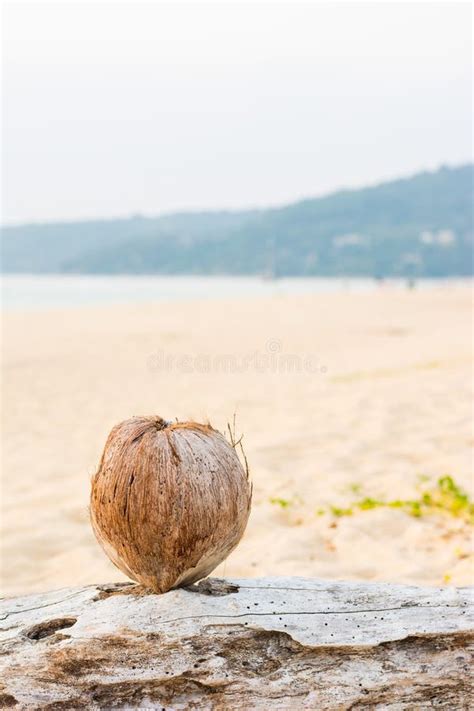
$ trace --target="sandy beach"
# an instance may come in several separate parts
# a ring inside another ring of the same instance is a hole
[[[412,517],[402,510],[383,507],[339,517],[318,511],[331,506],[346,507],[364,495],[384,500],[412,498],[443,475],[451,475],[466,491],[472,487],[471,377],[472,373],[471,291],[466,287],[439,286],[419,291],[382,286],[376,293],[337,293],[227,300],[5,313],[3,317],[2,591],[11,595],[65,586],[125,579],[105,556],[94,539],[88,520],[89,483],[111,426],[133,415],[158,414],[166,418],[208,420],[222,432],[236,413],[237,432],[242,433],[254,484],[253,510],[243,542],[214,574],[236,577],[286,574],[441,585],[472,583],[471,527],[447,514]]]

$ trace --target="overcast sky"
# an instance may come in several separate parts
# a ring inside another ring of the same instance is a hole
[[[295,3],[194,3],[88,2],[24,3],[17,0],[3,5],[3,222],[16,222],[116,216],[134,213],[155,214],[170,210],[274,205],[324,193],[343,186],[359,186],[445,164],[457,164],[471,160],[471,3]]]

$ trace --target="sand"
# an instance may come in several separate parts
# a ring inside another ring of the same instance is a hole
[[[472,484],[471,378],[472,372],[471,292],[467,287],[440,286],[414,292],[386,286],[375,293],[347,293],[268,297],[213,302],[159,304],[5,313],[3,321],[2,590],[9,594],[123,579],[95,542],[88,520],[89,485],[109,429],[117,422],[133,415],[157,413],[166,418],[207,420],[223,431],[236,411],[238,432],[242,432],[254,483],[253,510],[243,542],[215,572],[226,576],[299,575],[440,585],[473,583],[470,528],[450,515],[410,516],[402,510],[381,508],[341,517],[316,512],[330,505],[343,507],[362,496],[404,498],[416,496],[423,476],[431,482],[448,473],[467,490]],[[285,508],[270,501],[273,497],[291,502]]]

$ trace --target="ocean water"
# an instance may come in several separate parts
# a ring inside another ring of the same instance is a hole
[[[372,279],[310,278],[288,278],[273,280],[266,280],[260,277],[202,276],[137,276],[119,275],[115,276],[67,275],[19,275],[10,274],[1,276],[1,302],[3,310],[65,308],[104,305],[235,298],[305,293],[353,291],[374,291],[384,288],[407,288],[406,281],[390,280],[381,284]],[[440,288],[451,288],[461,283],[472,284],[470,280],[424,280],[417,281],[416,288],[425,288],[436,283]]]

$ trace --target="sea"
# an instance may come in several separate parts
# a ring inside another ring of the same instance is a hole
[[[48,275],[4,274],[1,278],[1,305],[3,310],[25,310],[62,309],[108,305],[216,299],[248,298],[294,294],[305,294],[329,292],[375,292],[385,288],[413,288],[422,289],[435,285],[441,288],[449,289],[461,284],[472,285],[472,279],[420,279],[414,283],[391,279],[382,282],[365,278],[293,278],[267,279],[260,277],[220,276],[70,275]]]

